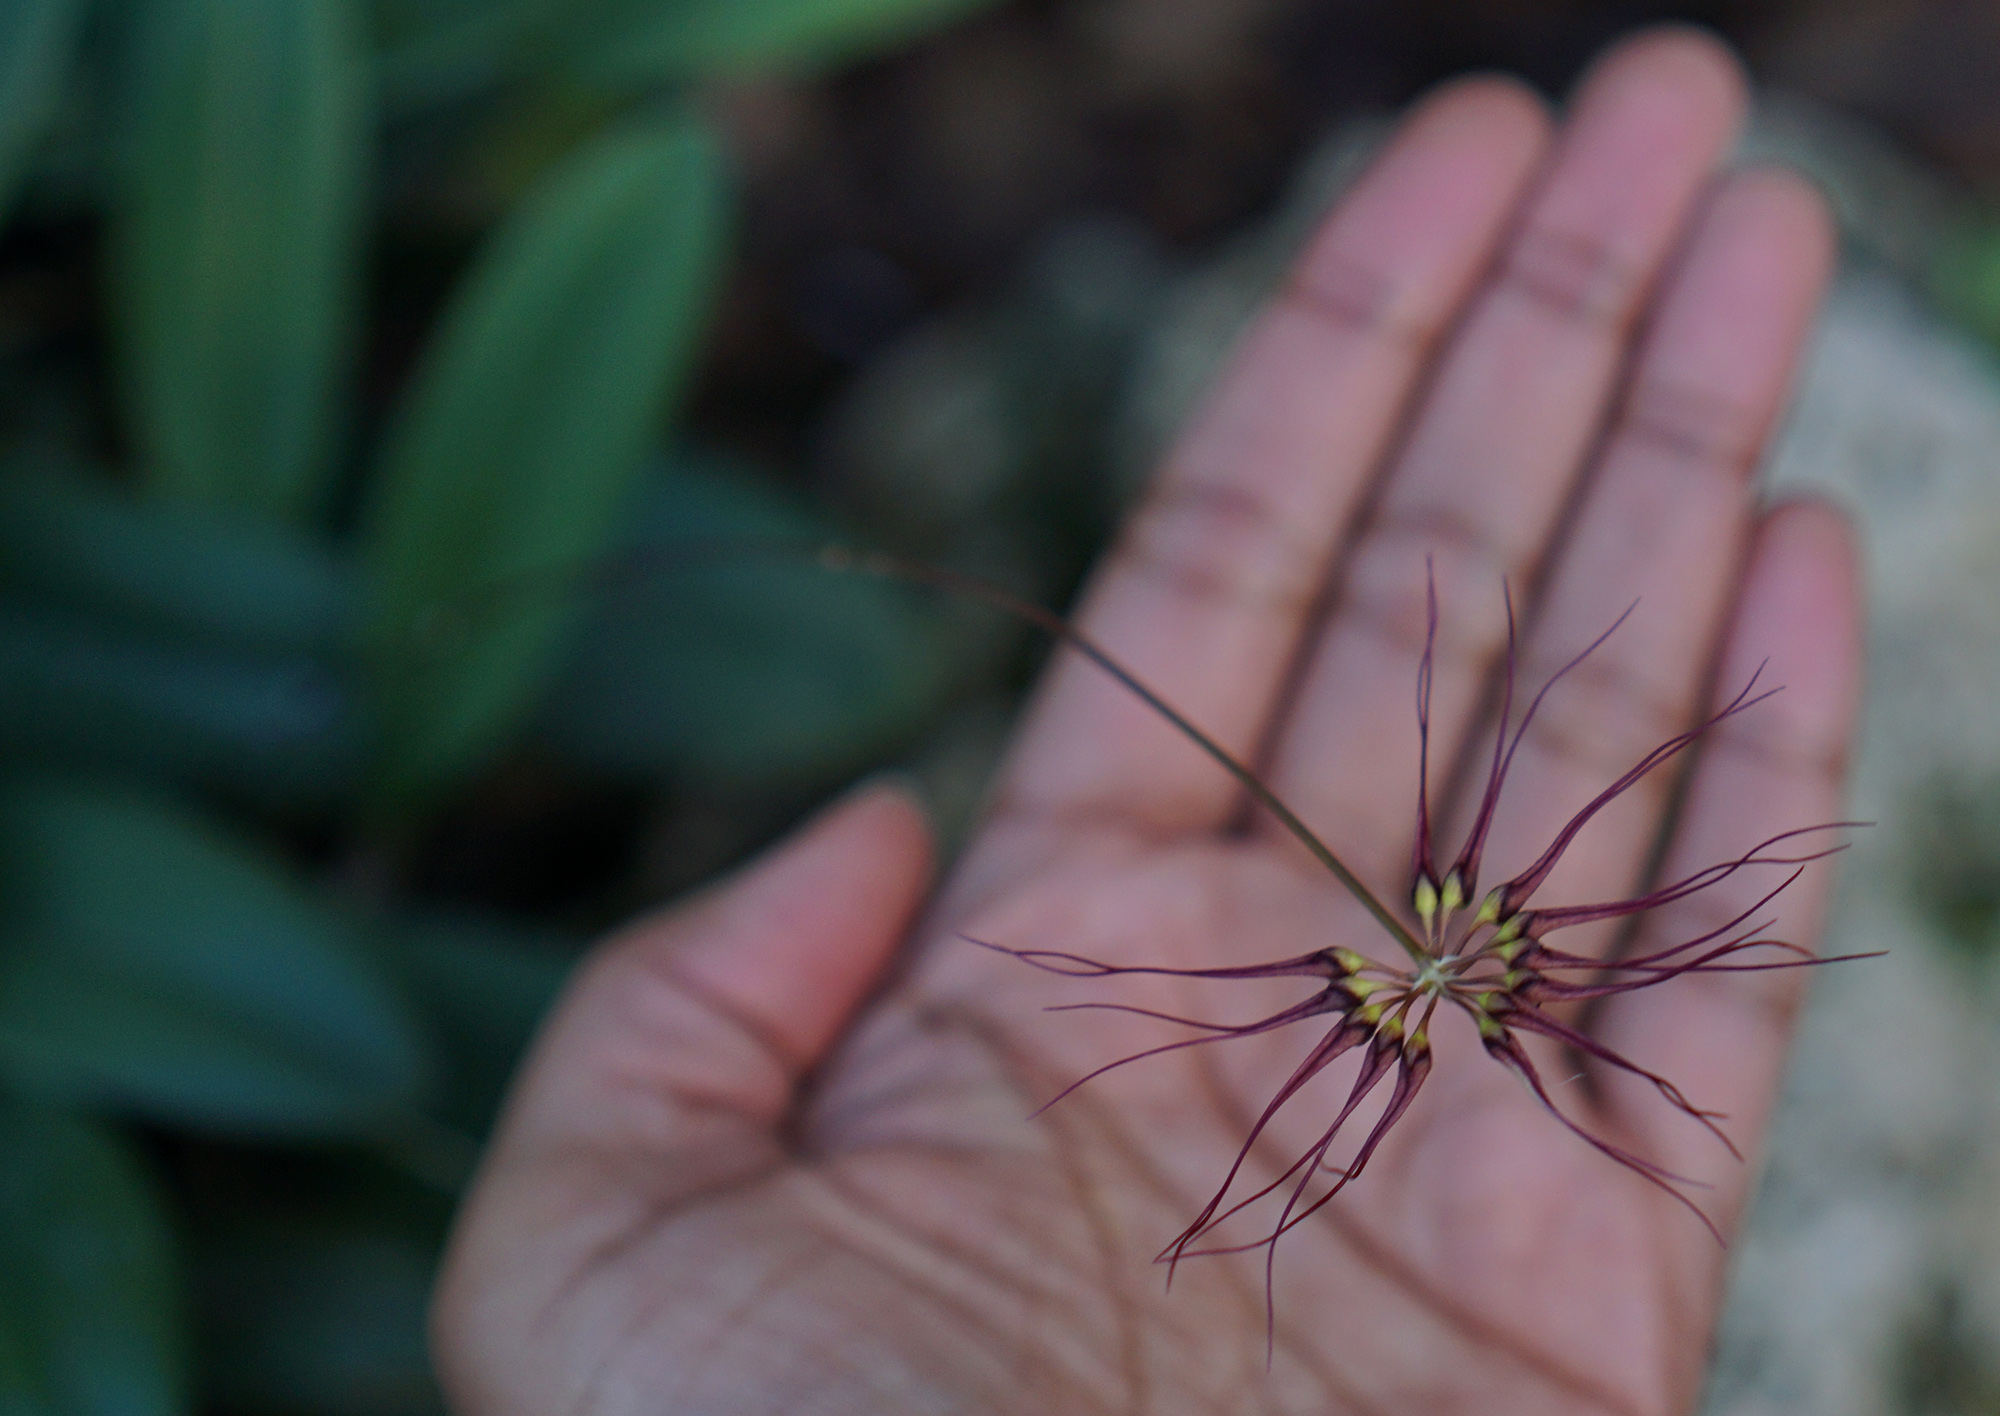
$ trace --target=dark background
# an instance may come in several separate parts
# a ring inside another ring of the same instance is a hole
[[[2000,176],[2000,7],[1973,1],[1741,0],[1692,5],[1539,0],[1067,0],[1005,5],[914,49],[817,84],[748,86],[718,96],[748,186],[742,262],[729,290],[694,416],[702,426],[765,446],[795,452],[814,412],[850,366],[927,312],[991,293],[1036,234],[1076,211],[1116,211],[1150,228],[1169,249],[1197,253],[1266,210],[1309,143],[1347,116],[1393,110],[1441,79],[1479,68],[1513,73],[1559,98],[1594,53],[1631,28],[1664,21],[1707,25],[1739,49],[1758,83],[1820,100],[1877,124],[1914,155],[1971,192],[1991,191]]]

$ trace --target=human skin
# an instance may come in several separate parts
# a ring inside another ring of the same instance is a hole
[[[1395,963],[1396,945],[1217,766],[1094,666],[1061,652],[1032,701],[977,837],[937,893],[920,809],[893,786],[863,787],[737,875],[607,941],[582,965],[530,1054],[457,1226],[434,1305],[434,1352],[450,1403],[464,1416],[643,1416],[648,1413],[1682,1412],[1698,1401],[1728,1255],[1686,1208],[1568,1133],[1443,1009],[1432,1076],[1361,1176],[1278,1247],[1269,1365],[1262,1252],[1183,1261],[1169,1291],[1153,1259],[1213,1192],[1256,1115],[1319,1032],[1306,1028],[1183,1050],[1115,1070],[1031,1117],[1075,1077],[1185,1031],[1129,1014],[1044,1010],[1088,998],[1245,1021],[1305,995],[1300,983],[1058,979],[965,939],[1185,968],[1260,962],[1338,944]],[[1434,765],[1480,751],[1506,635],[1502,580],[1526,603],[1521,680],[1531,688],[1637,600],[1632,618],[1552,695],[1519,751],[1488,847],[1489,883],[1524,867],[1583,803],[1653,746],[1734,693],[1760,663],[1784,692],[1712,732],[1685,779],[1656,772],[1590,825],[1537,900],[1611,900],[1837,813],[1860,671],[1856,558],[1839,514],[1814,502],[1761,509],[1751,479],[1833,259],[1829,222],[1814,192],[1780,171],[1719,171],[1745,107],[1741,76],[1714,40],[1677,28],[1629,38],[1592,67],[1559,126],[1521,85],[1487,76],[1451,83],[1415,108],[1255,322],[1085,592],[1076,622],[1266,779],[1356,872],[1399,906],[1408,889],[1417,777],[1413,693],[1429,562],[1443,607],[1431,711]],[[1741,1222],[1806,971],[1690,976],[1563,1015],[1727,1119],[1742,1164],[1644,1083],[1529,1040],[1559,1102],[1593,1132],[1710,1187],[1689,1192],[1726,1236]],[[1577,953],[1658,948],[1708,931],[1776,881],[1732,881],[1640,920],[1564,934]],[[1292,1102],[1252,1155],[1262,1184],[1318,1136],[1353,1076],[1344,1063]],[[1776,936],[1813,943],[1829,877],[1819,865],[1775,902]],[[1447,796],[1432,774],[1444,856],[1455,850],[1479,784]]]

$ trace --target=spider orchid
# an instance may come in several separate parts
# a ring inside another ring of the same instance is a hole
[[[1468,1016],[1489,1056],[1519,1077],[1547,1111],[1578,1138],[1677,1200],[1722,1244],[1722,1232],[1684,1191],[1695,1182],[1593,1133],[1557,1106],[1521,1038],[1532,1033],[1650,1084],[1669,1106],[1700,1124],[1739,1162],[1741,1154],[1717,1123],[1726,1117],[1695,1105],[1671,1081],[1620,1055],[1548,1009],[1650,988],[1683,976],[1799,968],[1875,955],[1822,956],[1764,933],[1776,921],[1749,922],[1801,877],[1806,865],[1846,849],[1840,844],[1808,849],[1809,839],[1868,824],[1840,821],[1795,828],[1641,895],[1602,903],[1543,905],[1533,899],[1580,833],[1605,807],[1719,726],[1759,705],[1779,689],[1757,690],[1762,668],[1714,715],[1659,744],[1579,810],[1526,870],[1478,895],[1481,862],[1504,783],[1525,736],[1549,693],[1619,629],[1636,605],[1548,678],[1515,723],[1516,633],[1511,596],[1498,728],[1479,807],[1465,841],[1449,868],[1439,869],[1428,802],[1430,700],[1438,615],[1434,583],[1428,587],[1426,634],[1417,672],[1418,788],[1409,905],[1416,927],[1388,906],[1251,770],[1082,632],[1054,614],[979,578],[888,556],[824,546],[817,557],[823,567],[915,583],[980,600],[1041,629],[1078,652],[1152,708],[1226,771],[1340,883],[1402,950],[1402,962],[1387,964],[1344,945],[1262,964],[1201,969],[1115,965],[1065,952],[967,940],[1058,975],[1086,978],[1147,974],[1217,981],[1298,977],[1318,983],[1317,992],[1267,1017],[1240,1025],[1208,1022],[1113,1002],[1062,1003],[1051,1011],[1100,1009],[1139,1014],[1198,1032],[1111,1061],[1062,1088],[1040,1111],[1110,1071],[1160,1054],[1318,1021],[1326,1028],[1256,1118],[1217,1188],[1198,1214],[1156,1257],[1170,1272],[1184,1258],[1265,1250],[1267,1313],[1277,1243],[1359,1177],[1389,1131],[1404,1116],[1432,1070],[1430,1025],[1441,1002]],[[1788,873],[1747,908],[1703,934],[1636,956],[1600,959],[1562,950],[1546,941],[1565,928],[1635,917],[1707,891],[1746,869],[1789,866]],[[1319,1136],[1276,1179],[1231,1203],[1230,1197],[1258,1141],[1279,1111],[1332,1062],[1358,1050],[1361,1063],[1346,1100]],[[1225,1221],[1281,1190],[1285,1197],[1275,1223],[1260,1239],[1234,1244],[1207,1243]],[[1350,1160],[1338,1166],[1327,1159],[1352,1116],[1387,1082],[1389,1098]],[[1321,1193],[1307,1197],[1321,1173],[1334,1177]]]
[[[1684,1190],[1697,1184],[1590,1131],[1556,1105],[1521,1036],[1533,1033],[1649,1083],[1667,1104],[1705,1127],[1739,1161],[1742,1156],[1717,1123],[1724,1117],[1693,1104],[1671,1081],[1627,1059],[1551,1012],[1549,1007],[1652,988],[1688,974],[1763,971],[1836,962],[1765,934],[1774,921],[1749,922],[1801,876],[1807,864],[1845,849],[1841,844],[1809,849],[1810,839],[1866,823],[1833,821],[1782,832],[1735,856],[1629,899],[1547,906],[1533,898],[1585,826],[1606,806],[1724,722],[1743,714],[1779,690],[1757,688],[1762,668],[1713,716],[1658,745],[1577,812],[1531,866],[1479,895],[1480,865],[1502,789],[1525,735],[1550,691],[1615,633],[1632,609],[1547,680],[1514,723],[1515,635],[1511,599],[1499,726],[1477,814],[1456,859],[1439,869],[1428,803],[1430,691],[1438,618],[1434,586],[1427,598],[1428,625],[1418,670],[1419,786],[1409,906],[1416,928],[1392,911],[1252,773],[1090,641],[1052,615],[952,577],[951,587],[980,594],[1055,633],[1146,701],[1229,771],[1351,892],[1401,948],[1404,958],[1392,965],[1351,947],[1332,947],[1264,964],[1198,969],[1114,965],[1060,951],[1015,948],[972,939],[1051,973],[1088,978],[1151,973],[1214,981],[1297,977],[1318,983],[1314,994],[1267,1017],[1240,1025],[1208,1022],[1105,1001],[1057,1005],[1054,1010],[1111,1009],[1189,1027],[1199,1032],[1099,1066],[1062,1090],[1043,1109],[1110,1070],[1176,1050],[1320,1021],[1325,1030],[1258,1116],[1208,1203],[1157,1257],[1170,1268],[1185,1258],[1265,1249],[1267,1298],[1277,1243],[1354,1181],[1417,1095],[1432,1069],[1431,1022],[1441,1002],[1467,1015],[1490,1057],[1517,1075],[1553,1117],[1583,1141],[1679,1201],[1722,1243],[1721,1232]],[[1548,941],[1565,928],[1634,917],[1698,894],[1747,869],[1789,866],[1788,873],[1747,908],[1710,931],[1637,956],[1605,960],[1564,951]],[[1361,1063],[1346,1100],[1317,1139],[1268,1185],[1229,1202],[1253,1149],[1278,1112],[1316,1075],[1352,1051]],[[1286,1192],[1276,1222],[1262,1238],[1239,1244],[1207,1243],[1226,1220],[1278,1191]],[[1389,1098],[1350,1160],[1336,1166],[1327,1157],[1356,1111],[1386,1084]],[[1307,1194],[1322,1172],[1335,1177],[1314,1197]]]

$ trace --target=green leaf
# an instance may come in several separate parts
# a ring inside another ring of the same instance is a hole
[[[937,616],[906,587],[821,570],[804,554],[757,552],[758,538],[796,539],[802,548],[833,537],[829,527],[799,502],[737,471],[683,462],[648,486],[638,514],[640,576],[607,597],[557,681],[542,729],[549,743],[573,759],[600,769],[662,773],[718,784],[803,785],[835,780],[906,737],[934,711],[957,666]],[[726,550],[732,539],[747,543],[739,554]]]
[[[0,600],[0,754],[22,761],[132,770],[160,778],[214,783],[264,802],[327,801],[350,785],[359,759],[358,735],[345,686],[325,665],[306,657],[225,653],[109,629],[100,619],[29,609]]]
[[[0,211],[10,202],[27,159],[51,121],[71,70],[73,56],[86,8],[83,0],[10,0],[0,7]]]
[[[1964,325],[1990,343],[2000,343],[2000,222],[1989,216],[1962,222],[1946,232],[1941,240],[1941,250],[1928,276],[1929,291],[1944,315]]]
[[[617,20],[601,28],[609,32],[587,49],[580,70],[595,79],[639,85],[662,83],[722,71],[824,66],[849,61],[942,27],[987,5],[991,0],[669,0],[613,7]]]
[[[127,1147],[110,1131],[80,1116],[0,1096],[0,1411],[51,1416],[172,1416],[187,1409],[185,1341],[171,1235],[152,1183]]]
[[[493,238],[454,301],[390,439],[363,542],[371,580],[368,631],[388,732],[375,790],[378,815],[405,817],[486,759],[519,723],[542,687],[566,615],[567,583],[606,550],[669,398],[689,363],[719,265],[725,193],[719,158],[706,131],[690,121],[639,125],[600,135],[551,173]]]
[[[586,84],[629,90],[671,87],[718,74],[829,67],[920,37],[993,3],[989,0],[566,0],[390,0],[384,7],[381,83],[384,105],[398,112],[464,98],[509,78],[547,71],[555,60]]]
[[[151,1119],[245,1133],[294,1137],[367,1134],[412,1102],[427,1073],[426,1051],[399,991],[345,923],[309,898],[278,865],[181,808],[123,793],[50,782],[28,782],[0,789],[0,1068],[25,1090],[123,1106]]]
[[[220,502],[281,519],[310,522],[326,500],[334,417],[357,306],[357,247],[369,131],[355,21],[347,0],[145,0],[133,41],[130,147],[111,235],[114,323],[146,488],[160,496]]]
[[[140,504],[75,472],[22,470],[0,473],[0,582],[40,600],[117,623],[175,632],[197,641],[246,649],[325,651],[344,639],[353,621],[354,587],[349,567],[321,543],[299,532],[194,504]]]
[[[391,118],[463,100],[546,59],[546,47],[538,55],[531,40],[544,40],[552,26],[573,15],[579,0],[379,0],[374,7],[378,51],[377,90],[385,114]]]

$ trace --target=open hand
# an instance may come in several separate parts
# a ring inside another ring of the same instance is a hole
[[[741,875],[603,945],[576,978],[533,1051],[458,1227],[435,1308],[436,1354],[449,1395],[466,1416],[666,1413],[1687,1411],[1698,1397],[1727,1257],[1695,1215],[1563,1129],[1446,1008],[1428,1083],[1361,1175],[1277,1248],[1268,1368],[1264,1251],[1183,1260],[1169,1292],[1153,1257],[1200,1212],[1265,1103],[1325,1029],[1310,1025],[1165,1054],[1108,1072],[1037,1116],[1034,1109],[1093,1067],[1187,1034],[1149,1017],[1047,1007],[1093,1000],[1241,1022],[1310,992],[1295,980],[1060,979],[966,940],[1186,969],[1254,963],[1339,945],[1391,962],[1397,945],[1209,759],[1094,666],[1063,652],[1035,698],[976,844],[928,904],[929,845],[918,809],[891,788],[863,789]],[[1089,587],[1076,622],[1265,779],[1384,898],[1405,909],[1417,811],[1414,685],[1430,563],[1442,608],[1431,705],[1432,802],[1447,855],[1477,804],[1478,771],[1506,640],[1503,579],[1525,607],[1519,678],[1531,690],[1637,599],[1627,624],[1552,694],[1519,751],[1486,851],[1491,880],[1524,868],[1578,808],[1653,747],[1731,697],[1760,663],[1785,692],[1709,734],[1688,779],[1653,774],[1592,821],[1542,891],[1554,903],[1615,899],[1836,814],[1858,678],[1857,577],[1844,523],[1815,503],[1760,511],[1750,480],[1832,261],[1827,216],[1804,183],[1770,170],[1717,175],[1745,103],[1737,69],[1712,40],[1674,29],[1629,40],[1592,69],[1559,129],[1520,85],[1487,77],[1452,84],[1415,108],[1254,325]],[[1806,971],[1690,976],[1566,1016],[1715,1112],[1746,1165],[1639,1080],[1540,1042],[1535,1057],[1559,1104],[1596,1134],[1710,1188],[1688,1192],[1726,1235],[1740,1221]],[[1776,882],[1737,880],[1618,927],[1573,930],[1564,947],[1598,956],[1702,935]],[[1301,1092],[1258,1141],[1247,1170],[1262,1185],[1321,1133],[1355,1075],[1345,1060]],[[1828,877],[1816,866],[1772,907],[1782,938],[1814,942]]]

